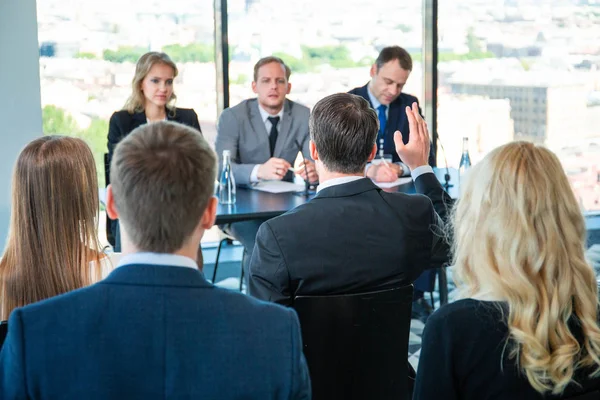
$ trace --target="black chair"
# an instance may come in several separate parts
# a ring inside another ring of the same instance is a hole
[[[221,237],[219,244],[217,248],[217,252],[212,277],[212,281],[213,285],[216,281],[218,267],[222,248],[225,244],[229,245],[233,245],[234,237],[230,235],[227,229],[227,226],[219,226],[220,233]],[[244,271],[243,266],[246,255],[246,251],[245,248],[242,256],[239,289],[240,293],[243,289]]]
[[[4,341],[8,332],[8,321],[4,320],[5,321],[0,321],[0,348],[1,348]]]
[[[370,293],[326,296],[299,296],[295,298],[293,307],[297,311],[300,320],[305,353],[310,373],[314,400],[333,399],[376,399],[381,400],[392,399],[397,400],[410,398],[408,375],[408,342],[410,329],[413,286],[410,286]]]
[[[115,245],[115,238],[112,231],[112,222],[108,215],[106,217],[106,233],[108,242],[114,247]],[[103,158],[104,163],[105,183],[106,188],[110,183],[110,164],[108,160],[108,153],[104,153]]]

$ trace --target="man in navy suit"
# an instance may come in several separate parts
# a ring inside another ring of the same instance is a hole
[[[159,122],[138,128],[120,142],[115,151],[111,168],[111,185],[107,190],[107,214],[121,221],[123,256],[118,266],[106,279],[94,285],[15,310],[9,318],[9,332],[0,355],[0,399],[46,398],[59,399],[309,399],[311,395],[307,368],[303,356],[298,318],[293,310],[260,301],[238,293],[215,287],[205,279],[194,259],[203,233],[214,224],[217,203],[212,194],[216,172],[216,156],[197,130],[172,122]]]
[[[377,182],[392,182],[402,176],[409,176],[411,172],[407,164],[402,161],[395,150],[394,139],[394,132],[399,130],[402,134],[402,142],[407,145],[411,133],[405,109],[418,101],[417,97],[401,92],[412,71],[412,58],[406,50],[398,46],[390,46],[382,49],[370,71],[371,81],[364,86],[353,89],[349,93],[363,97],[378,114],[379,126],[377,141],[379,155],[388,156],[392,159],[392,163],[374,162],[366,166],[366,175]],[[432,311],[429,305],[424,299],[424,291],[430,288],[435,278],[435,271],[429,270],[424,272],[415,282],[413,310],[413,317],[425,321]],[[431,147],[428,161],[429,165],[435,166],[435,151]]]
[[[364,86],[353,89],[349,93],[360,96],[367,100],[373,109],[377,112],[380,125],[377,139],[378,153],[383,149],[383,154],[391,156],[393,164],[372,164],[368,166],[367,176],[379,182],[390,182],[396,180],[398,176],[410,176],[410,171],[407,165],[401,161],[394,147],[394,131],[401,131],[404,144],[408,143],[410,132],[408,120],[404,111],[407,106],[411,107],[414,102],[418,103],[418,99],[414,96],[402,92],[412,70],[412,58],[406,50],[398,46],[393,46],[382,49],[370,71],[371,81]],[[432,148],[428,161],[430,166],[435,166],[435,155]]]

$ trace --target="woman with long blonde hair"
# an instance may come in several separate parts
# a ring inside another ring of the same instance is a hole
[[[443,307],[430,318],[424,332],[414,399],[524,399],[565,398],[600,387],[600,329],[597,322],[598,308],[596,276],[584,257],[586,230],[583,216],[559,160],[551,151],[527,142],[513,142],[494,150],[470,171],[463,184],[453,217],[453,259],[455,280],[464,298]]]
[[[96,169],[92,152],[85,142],[78,138],[59,136],[44,136],[29,143],[19,155],[13,172],[11,216],[7,245],[0,261],[0,320],[6,320],[13,309],[89,285],[101,279],[105,260],[97,236],[99,204]]]
[[[115,147],[121,140],[137,127],[143,124],[166,120],[178,122],[196,129],[201,134],[201,130],[196,112],[192,109],[176,108],[175,103],[177,97],[174,91],[174,82],[179,73],[176,65],[167,54],[160,52],[148,52],[140,57],[136,64],[134,76],[132,80],[132,91],[122,110],[113,113],[110,119],[108,137],[108,151],[106,167],[106,177],[110,176],[109,169]],[[118,221],[113,221],[109,224],[111,237],[118,238]],[[120,243],[111,241],[116,250],[120,252]]]

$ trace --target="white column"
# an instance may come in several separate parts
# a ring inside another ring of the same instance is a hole
[[[36,0],[0,0],[0,7],[0,249],[3,249],[8,230],[10,210],[11,176],[16,157],[26,143],[43,134],[42,129],[39,66],[39,52],[38,48]]]

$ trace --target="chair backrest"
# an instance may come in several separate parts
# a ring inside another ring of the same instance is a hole
[[[376,292],[346,295],[320,296],[299,296],[295,298],[294,307],[300,318],[305,356],[307,360],[311,377],[314,400],[329,399],[392,399],[396,400],[409,398],[408,385],[408,342],[410,329],[413,286],[409,286]]]
[[[4,341],[8,332],[8,321],[4,320],[6,321],[0,321],[0,348],[1,348]]]

